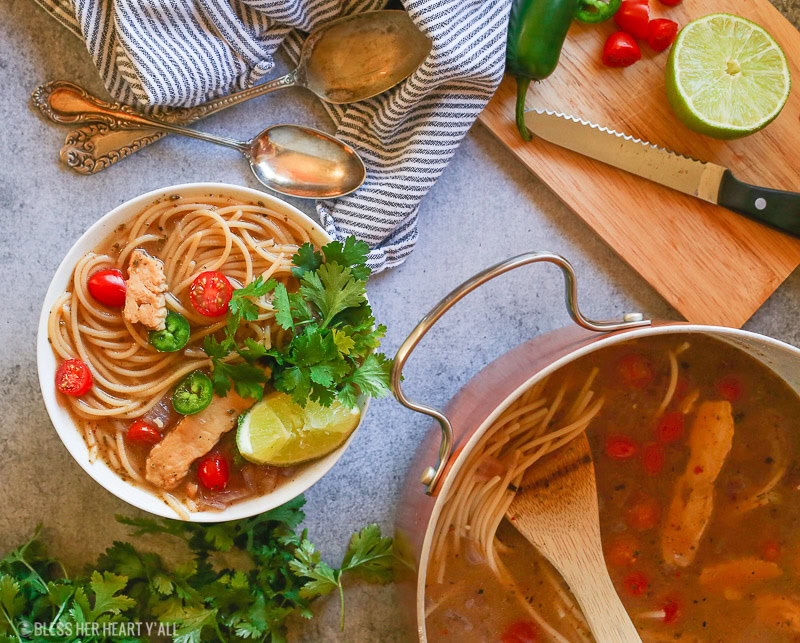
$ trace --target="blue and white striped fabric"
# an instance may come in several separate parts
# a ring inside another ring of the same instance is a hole
[[[410,17],[433,42],[432,54],[411,77],[395,88],[373,99],[345,106],[326,105],[337,127],[336,135],[357,149],[369,170],[364,185],[354,194],[316,204],[323,224],[332,235],[339,238],[353,234],[371,244],[370,267],[376,272],[403,262],[416,245],[418,205],[445,168],[466,133],[499,84],[504,68],[506,29],[511,0],[405,0]],[[84,41],[109,91],[117,100],[140,106],[192,106],[259,82],[273,69],[273,54],[282,43],[296,62],[302,43],[302,34],[342,15],[382,8],[383,0],[37,0],[45,9]]]

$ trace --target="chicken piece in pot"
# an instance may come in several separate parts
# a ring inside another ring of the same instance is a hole
[[[689,435],[690,456],[684,472],[676,481],[672,500],[665,519],[661,540],[662,554],[665,562],[686,568],[694,559],[703,534],[710,520],[713,510],[715,482],[731,449],[734,431],[731,403],[727,401],[705,401],[699,407]]]

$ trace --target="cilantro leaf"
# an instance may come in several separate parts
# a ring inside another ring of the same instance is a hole
[[[245,340],[245,348],[241,348],[237,350],[238,354],[243,357],[247,361],[251,363],[263,357],[267,354],[267,348],[263,345],[248,337]]]
[[[359,306],[366,301],[365,282],[355,279],[349,267],[341,267],[337,264],[330,264],[326,263],[321,266],[316,273],[306,273],[302,278],[299,292],[318,307],[323,318],[322,327],[326,327],[336,315],[347,308]]]
[[[309,540],[304,539],[299,547],[295,552],[295,560],[290,561],[290,567],[299,575],[309,578],[300,591],[300,595],[306,598],[311,598],[324,595],[339,587],[339,571],[335,571],[322,561],[320,554]]]
[[[351,267],[353,276],[357,279],[366,281],[371,273],[370,269],[366,266],[367,256],[369,250],[369,246],[366,242],[357,240],[352,235],[345,240],[344,244],[338,241],[331,242],[322,248],[325,256],[326,263],[336,263],[343,267]]]
[[[242,288],[234,290],[229,305],[229,309],[233,314],[238,315],[247,320],[251,321],[257,318],[257,309],[250,298],[256,298],[264,296],[273,290],[277,286],[277,281],[273,279],[264,281],[262,276],[259,276],[250,283]]]
[[[340,402],[347,407],[352,408],[356,407],[359,393],[357,387],[350,382],[345,382],[338,392],[337,397]]]
[[[248,360],[244,363],[228,363],[221,360],[228,354],[218,341],[211,336],[207,336],[204,341],[204,350],[212,359],[212,370],[210,376],[215,394],[221,397],[226,396],[232,385],[240,396],[254,398],[259,401],[263,395],[263,384],[269,380],[264,369],[249,363],[267,354],[267,349],[252,340],[246,343],[246,348],[238,351],[241,356]]]
[[[19,584],[15,579],[8,575],[2,575],[0,578],[0,605],[5,611],[5,616],[12,620],[22,613],[25,607],[25,600],[21,593]]]
[[[317,270],[322,263],[322,256],[320,252],[316,251],[310,243],[306,242],[300,246],[295,254],[292,258],[292,263],[296,266],[292,268],[292,273],[295,277],[300,278],[307,272],[313,272]]]
[[[127,577],[115,574],[107,571],[102,573],[93,571],[89,585],[95,595],[94,606],[88,615],[93,622],[102,614],[106,613],[117,614],[135,605],[135,601],[129,597],[118,593],[125,589],[128,582]]]
[[[345,331],[337,329],[332,330],[333,341],[338,351],[343,355],[348,355],[355,347],[355,340]]]
[[[275,289],[273,303],[275,310],[275,320],[283,329],[288,330],[293,328],[294,324],[289,297],[286,288],[283,284],[278,284]]]
[[[364,579],[372,582],[385,583],[389,582],[393,579],[392,538],[381,536],[380,529],[375,523],[352,535],[342,563],[343,571],[353,573]]]
[[[370,353],[364,360],[364,361],[349,378],[349,382],[358,386],[361,392],[377,398],[386,396],[390,391],[389,385],[392,362],[382,354]]]
[[[230,352],[236,348],[235,335],[243,319],[247,321],[255,321],[258,317],[258,307],[251,299],[265,296],[275,288],[278,283],[273,279],[264,282],[262,275],[258,277],[245,287],[233,291],[229,306],[226,324],[226,336],[223,345]]]
[[[222,359],[227,356],[230,352],[227,348],[214,337],[212,335],[208,335],[204,338],[203,349],[209,357],[216,359]]]

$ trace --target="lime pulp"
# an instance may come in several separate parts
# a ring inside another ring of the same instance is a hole
[[[775,119],[785,104],[790,92],[791,80],[787,59],[782,49],[770,34],[758,25],[744,18],[728,14],[711,14],[687,24],[678,35],[669,56],[666,79],[667,96],[676,115],[692,130],[715,138],[730,139],[742,137],[757,132]]]
[[[308,401],[304,409],[292,401],[289,395],[282,393],[272,393],[256,403],[242,420],[237,431],[237,446],[242,456],[250,462],[280,466],[290,466],[317,459],[334,451],[344,443],[359,423],[360,413],[358,407],[351,409],[336,401],[329,407],[324,407],[315,402]]]

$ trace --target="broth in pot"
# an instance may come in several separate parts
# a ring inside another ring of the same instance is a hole
[[[529,389],[502,414],[482,437],[461,468],[445,502],[433,541],[426,588],[426,628],[428,641],[500,641],[504,643],[593,640],[574,598],[560,576],[503,517],[527,471],[546,455],[585,430],[591,444],[596,472],[604,553],[611,578],[643,641],[800,641],[800,429],[800,399],[784,380],[741,350],[704,334],[661,335],[611,346],[581,357]]]

